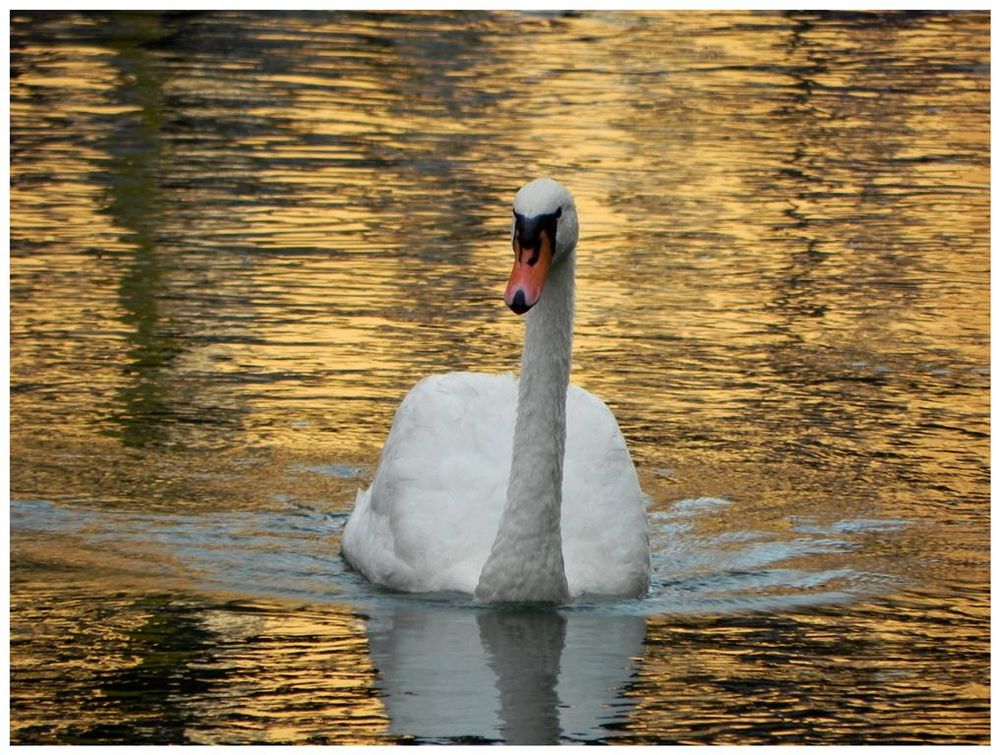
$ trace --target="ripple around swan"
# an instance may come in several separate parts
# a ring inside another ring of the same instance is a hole
[[[561,608],[476,605],[465,595],[404,595],[379,590],[348,569],[335,550],[348,514],[288,503],[268,511],[181,515],[119,511],[25,499],[12,501],[11,532],[24,556],[49,564],[72,563],[73,585],[91,573],[104,584],[104,637],[138,609],[154,618],[125,635],[159,653],[181,630],[205,634],[188,652],[211,649],[206,659],[182,667],[213,682],[213,711],[186,741],[260,742],[267,735],[282,741],[339,741],[307,703],[288,693],[291,678],[306,692],[330,700],[329,716],[350,715],[345,741],[557,743],[623,741],[719,741],[715,727],[699,730],[699,721],[717,720],[726,732],[737,719],[745,724],[744,741],[776,742],[766,717],[754,725],[729,708],[745,706],[743,667],[712,666],[710,675],[693,654],[705,643],[714,648],[720,631],[735,662],[830,655],[831,673],[841,673],[844,657],[858,664],[858,676],[817,687],[807,675],[793,684],[809,691],[811,705],[835,705],[843,689],[865,690],[893,672],[891,663],[873,665],[867,654],[888,642],[927,643],[934,639],[908,632],[894,641],[877,596],[906,589],[903,577],[852,567],[864,537],[906,530],[908,523],[870,518],[844,520],[821,526],[814,520],[790,522],[787,530],[732,530],[706,536],[703,525],[736,505],[723,498],[689,498],[652,515],[654,577],[649,594],[641,600],[583,601]],[[677,700],[708,681],[724,685],[698,694],[723,706],[674,721],[667,713]],[[97,680],[105,691],[136,684],[131,664],[119,671],[102,671]],[[852,741],[851,727],[864,722],[849,711],[835,714],[837,741]],[[130,586],[144,588],[152,603],[116,607],[116,596]],[[229,695],[238,695],[245,717],[236,729],[225,719]],[[274,705],[294,706],[287,730],[273,730]],[[823,620],[854,603],[850,619],[833,634]],[[791,741],[813,741],[809,723],[786,732]],[[880,642],[869,650],[869,614],[878,625]],[[352,685],[349,699],[331,699],[343,683]],[[185,608],[197,593],[208,599],[200,609]],[[881,736],[887,741],[905,741],[892,733],[896,716]],[[155,634],[158,622],[170,620],[169,635]],[[158,689],[167,682],[140,677],[141,683]],[[941,616],[942,626],[962,626],[953,617]],[[956,703],[976,705],[971,691]],[[142,727],[124,729],[133,743]],[[936,741],[926,732],[913,741]],[[955,662],[979,663],[974,655]],[[933,715],[950,715],[947,705]]]
[[[460,594],[407,595],[380,590],[349,569],[337,553],[337,543],[348,513],[323,511],[287,501],[279,510],[185,515],[115,511],[36,500],[14,500],[11,509],[12,535],[38,543],[53,535],[60,555],[79,565],[87,563],[118,587],[132,577],[159,590],[192,591],[252,605],[271,599],[309,605],[314,612],[324,605],[345,606],[364,619],[365,652],[377,670],[375,683],[390,735],[417,742],[491,742],[535,744],[603,741],[636,714],[637,700],[626,692],[637,676],[650,617],[736,616],[766,611],[786,611],[846,602],[887,587],[895,581],[840,564],[821,569],[788,566],[801,556],[842,556],[856,548],[855,534],[885,526],[877,521],[817,527],[788,539],[764,531],[731,531],[712,536],[698,535],[697,522],[731,505],[726,499],[691,498],[651,517],[653,577],[648,595],[639,600],[585,599],[561,608],[480,605]],[[245,610],[228,603],[227,615],[242,616]]]
[[[362,611],[374,601],[399,600],[475,606],[467,596],[449,594],[408,596],[373,588],[346,565],[336,552],[347,512],[332,513],[289,503],[282,510],[202,514],[150,514],[54,504],[49,501],[14,500],[11,509],[11,531],[16,534],[44,533],[75,537],[80,547],[115,556],[128,568],[207,590],[314,601],[347,602]],[[640,600],[581,599],[565,610],[641,615],[725,614],[787,609],[843,602],[901,584],[897,578],[851,569],[846,560],[823,569],[789,566],[796,558],[847,555],[859,547],[858,535],[906,526],[902,521],[846,520],[825,526],[797,524],[794,537],[778,537],[776,532],[737,531],[706,535],[693,531],[697,520],[731,504],[724,499],[694,498],[678,501],[669,510],[650,515],[653,571],[649,593]]]

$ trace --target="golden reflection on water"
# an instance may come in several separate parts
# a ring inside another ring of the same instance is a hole
[[[989,737],[986,717],[972,723],[967,715],[971,706],[985,715],[988,709],[988,684],[964,658],[945,671],[930,664],[919,668],[887,670],[885,660],[906,645],[914,650],[910,660],[934,653],[913,627],[913,620],[859,612],[849,617],[821,612],[797,622],[767,622],[757,618],[710,620],[652,627],[647,638],[648,653],[633,691],[638,707],[621,741],[641,743],[644,735],[656,732],[662,741],[690,745],[712,740],[716,744],[787,743],[800,742],[804,732],[824,731],[844,744],[925,744],[933,741],[975,743]],[[863,711],[872,710],[871,688],[880,690],[879,731],[873,732]],[[928,621],[948,620],[926,605]],[[914,698],[922,700],[918,710],[902,701]],[[700,649],[709,645],[723,648],[708,655]],[[839,715],[838,711],[857,710],[861,716]]]
[[[915,616],[942,599],[973,620],[960,642],[986,642],[988,463],[989,16],[985,14],[597,13],[565,17],[511,13],[277,15],[273,14],[65,14],[45,17],[12,14],[11,132],[11,497],[140,510],[256,511],[273,506],[276,495],[326,510],[343,510],[371,471],[399,398],[421,375],[453,369],[498,372],[517,369],[523,323],[502,308],[510,198],[522,181],[549,171],[573,188],[582,218],[573,379],[613,406],[658,511],[685,496],[728,496],[738,503],[732,519],[704,523],[706,529],[785,529],[798,518],[888,517],[921,526],[856,557],[888,571],[905,567],[930,592],[908,608]],[[673,687],[677,660],[658,644],[678,629],[652,621],[632,734],[674,736],[661,701]],[[253,645],[231,663],[264,686],[261,651],[300,664],[304,689],[322,689],[313,659],[288,635],[288,642]],[[354,670],[364,667],[363,637],[340,616],[323,614],[312,631]],[[927,727],[960,740],[985,736],[972,713],[946,710]],[[268,724],[246,736],[299,742],[304,732],[261,702]],[[28,583],[14,588],[12,621],[19,632],[35,623]],[[691,667],[747,662],[714,646],[692,648]],[[288,471],[325,462],[360,467],[361,480]],[[975,679],[937,689],[965,701],[985,698],[985,670]],[[44,665],[45,652],[28,641],[11,661],[19,672]],[[889,617],[878,611],[850,631],[887,632]],[[378,711],[363,707],[358,730],[376,734]],[[944,641],[955,625],[942,621],[925,630]],[[78,604],[61,604],[58,620],[73,623]],[[804,675],[823,674],[803,658]]]
[[[49,574],[44,592],[36,585],[14,584],[11,607],[15,627],[13,684],[30,677],[34,684],[20,689],[19,706],[34,708],[35,717],[17,721],[23,738],[34,730],[49,731],[45,740],[80,744],[97,738],[109,744],[251,744],[369,744],[381,742],[388,725],[383,706],[371,688],[375,672],[368,660],[363,622],[349,614],[304,610],[300,606],[236,601],[215,606],[201,606],[198,600],[179,601],[165,591],[170,585],[145,575],[125,571],[102,558],[99,568],[113,567],[111,580],[101,580],[94,569],[81,583],[79,565],[88,561],[87,552],[67,552],[63,543],[62,560],[75,576],[65,583]],[[22,574],[31,574],[31,561],[18,563]],[[54,660],[51,648],[73,648]],[[51,704],[52,692],[58,692],[58,704]]]

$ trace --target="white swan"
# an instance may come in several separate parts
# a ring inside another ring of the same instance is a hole
[[[623,437],[611,410],[598,398],[569,382],[578,217],[570,192],[555,181],[543,177],[523,186],[515,196],[512,234],[515,262],[504,300],[518,315],[528,311],[520,381],[509,375],[454,373],[425,378],[408,393],[397,411],[371,487],[359,495],[342,537],[342,552],[348,562],[371,582],[398,590],[415,592],[458,591],[474,594],[477,600],[563,603],[585,594],[638,597],[647,591],[650,567],[645,501]]]

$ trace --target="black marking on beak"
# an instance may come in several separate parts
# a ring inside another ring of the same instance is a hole
[[[532,250],[532,255],[527,261],[528,266],[534,266],[539,259],[541,243],[541,234],[543,230],[547,231],[552,244],[553,254],[555,254],[557,223],[562,211],[560,206],[555,212],[532,216],[525,216],[514,211],[515,222],[514,245],[515,251],[528,249]]]

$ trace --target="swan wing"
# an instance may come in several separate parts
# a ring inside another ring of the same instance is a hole
[[[646,510],[647,498],[641,491],[636,471],[617,421],[609,407],[596,396],[577,386],[571,384],[567,397],[567,434],[563,481],[563,510],[561,522],[566,575],[571,595],[592,594],[626,596],[642,596],[648,587],[650,566]]]
[[[342,549],[347,560],[370,580],[398,590],[421,592],[448,590],[472,593],[495,536],[504,501],[510,465],[517,384],[511,375],[451,373],[424,378],[406,395],[396,414],[371,487],[359,495],[343,536]]]

